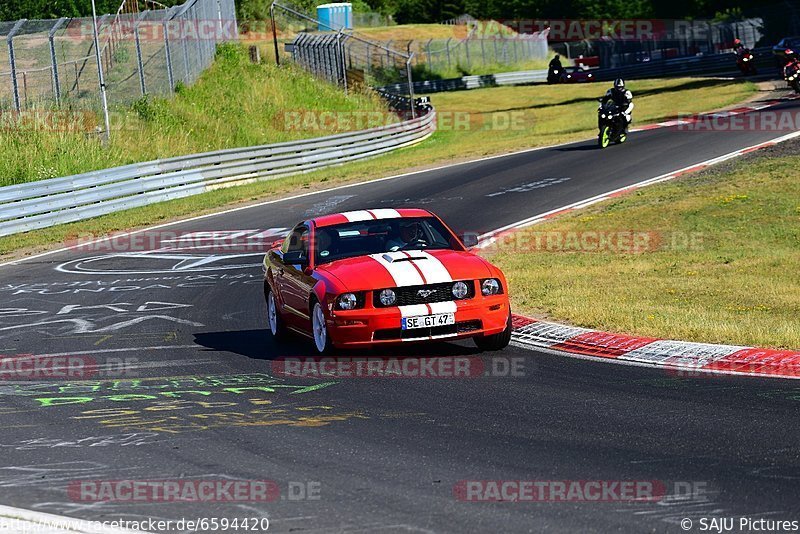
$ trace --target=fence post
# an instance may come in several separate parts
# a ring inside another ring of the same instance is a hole
[[[188,54],[187,41],[186,34],[184,30],[183,21],[189,22],[186,18],[179,19],[181,31],[181,39],[183,55],[184,71],[184,76],[183,80],[185,84],[190,83],[190,74]]]
[[[51,29],[48,35],[51,59],[53,85],[55,100],[57,105],[60,104],[60,99],[61,95],[57,59],[54,41],[55,34],[68,18],[62,17],[55,24]]]
[[[342,82],[345,95],[348,93],[347,80],[346,66],[344,50],[342,43],[342,29],[341,27],[337,33],[336,40],[336,64],[340,65],[340,70],[342,78]]]
[[[280,66],[279,48],[277,36],[277,33],[274,10],[275,8],[274,2],[271,2],[269,10],[271,22],[271,27],[273,38],[273,42],[276,64],[276,66]]]
[[[483,65],[485,66],[486,64],[485,43],[485,39],[483,38],[479,38],[481,50],[482,60]]]
[[[14,52],[13,39],[14,36],[25,23],[28,19],[18,20],[9,33],[6,39],[9,52],[9,60],[11,71],[12,85],[15,108],[17,112],[21,111],[19,91],[16,69],[16,61]]]
[[[413,80],[411,68],[411,62],[414,54],[410,54],[406,62],[407,77],[409,90],[412,119],[416,117],[415,102],[415,98],[413,84]]]
[[[169,33],[169,25],[171,21],[174,8],[172,8],[167,11],[163,24],[164,28],[165,51],[167,68],[168,80],[170,88],[170,92],[173,92],[175,88],[174,72],[173,71],[170,46]]]
[[[367,74],[371,73],[372,62],[371,53],[371,44],[367,44],[366,51],[366,68]]]
[[[433,68],[432,58],[431,51],[430,47],[433,39],[429,39],[425,45],[427,58],[427,62],[429,67],[428,70],[432,70]]]
[[[137,67],[139,76],[140,88],[142,96],[147,95],[142,54],[140,38],[139,27],[140,23],[143,21],[149,10],[143,11],[135,22],[133,29],[137,60]]]
[[[451,38],[448,38],[445,44],[446,44],[446,52],[447,64],[449,70],[451,67],[451,63],[450,46]]]
[[[470,41],[469,37],[467,37],[464,42],[465,48],[466,67],[470,69],[471,60],[470,55],[470,51],[469,44],[470,46]]]

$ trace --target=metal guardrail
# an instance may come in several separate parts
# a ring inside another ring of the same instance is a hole
[[[634,79],[679,76],[735,76],[739,74],[735,57],[732,53],[703,56],[685,57],[647,62],[615,68],[591,69],[595,81],[608,81],[620,77],[627,79]],[[413,86],[415,93],[422,94],[508,85],[518,85],[546,82],[547,70],[531,70],[484,75],[468,76],[460,78],[414,82]],[[770,48],[752,49],[758,70],[764,73],[771,72],[777,68]],[[400,83],[385,86],[379,89],[387,92],[401,94],[408,91],[408,84]]]
[[[654,61],[614,68],[606,68],[593,70],[594,78],[599,81],[607,81],[620,77],[628,79],[665,77],[676,76],[734,76],[739,74],[735,55],[731,53],[702,56],[685,57]],[[776,64],[770,48],[761,48],[752,50],[757,68],[763,73],[776,71]]]
[[[86,219],[122,210],[203,193],[214,189],[239,185],[301,173],[374,156],[420,142],[434,132],[436,124],[435,111],[427,107],[427,113],[418,118],[381,127],[305,140],[253,147],[232,149],[158,160],[52,179],[4,187],[0,188],[0,237],[8,235]]]
[[[547,69],[541,70],[520,71],[483,75],[475,75],[459,78],[414,82],[413,86],[415,94],[421,94],[499,86],[546,82],[547,76]],[[392,93],[408,94],[408,83],[399,83],[380,87],[381,90]]]

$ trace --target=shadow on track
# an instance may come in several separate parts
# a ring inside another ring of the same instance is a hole
[[[209,351],[229,352],[257,360],[271,360],[288,357],[296,357],[309,358],[317,356],[311,341],[298,336],[290,335],[282,343],[275,343],[267,329],[252,329],[248,330],[194,333],[194,342]],[[438,342],[422,344],[406,344],[398,346],[369,349],[335,351],[330,357],[354,357],[360,358],[369,357],[397,358],[412,357],[444,357],[476,355],[482,353],[468,341],[461,343]]]

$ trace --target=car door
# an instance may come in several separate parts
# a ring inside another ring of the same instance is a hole
[[[280,290],[283,303],[284,317],[289,325],[306,330],[310,329],[309,300],[314,282],[311,272],[307,268],[310,262],[310,228],[305,224],[300,224],[292,231],[286,240],[282,249],[284,258],[300,258],[300,263],[291,263],[287,261],[283,261],[282,269],[276,274],[276,280]]]

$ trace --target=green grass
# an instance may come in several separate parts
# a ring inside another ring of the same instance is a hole
[[[86,221],[0,238],[0,255],[32,253],[79,234],[97,234],[153,224],[183,216],[210,212],[220,207],[350,182],[369,180],[413,169],[435,166],[464,159],[591,137],[596,129],[595,98],[605,91],[605,86],[590,84],[557,87],[541,86],[492,88],[433,95],[433,101],[440,113],[441,119],[438,132],[424,143],[369,160],[322,170],[312,173],[212,192],[188,198],[117,213]],[[752,84],[735,82],[677,80],[631,82],[631,89],[638,94],[636,116],[643,123],[683,112],[692,113],[717,108],[745,100],[755,90]],[[231,124],[219,124],[222,134],[242,128],[237,121],[252,125],[257,119],[240,112],[241,119],[237,119],[236,104],[231,102],[226,113]],[[455,114],[468,114],[469,130],[453,129],[452,120]],[[285,90],[277,94],[272,91],[273,98],[290,98]],[[282,102],[263,106],[278,109],[288,104]],[[516,121],[513,127],[503,125],[510,117]],[[244,107],[251,106],[245,98],[238,105]],[[337,93],[338,102],[350,102]],[[181,102],[176,109],[192,106]],[[228,139],[217,141],[233,146]],[[152,135],[161,135],[153,128]],[[264,124],[254,125],[265,130]]]
[[[513,302],[517,311],[603,330],[694,341],[796,349],[800,348],[800,184],[796,179],[800,156],[779,156],[792,153],[791,147],[783,147],[778,154],[759,155],[729,166],[639,190],[635,194],[609,201],[521,232],[514,240],[498,246],[491,257],[508,274]],[[547,243],[548,236],[568,236],[621,230],[653,234],[655,245],[640,253],[588,252]],[[792,144],[796,153],[800,143]]]
[[[336,133],[347,125],[337,123],[325,131],[309,131],[284,127],[285,111],[385,111],[385,105],[375,96],[357,93],[346,96],[336,87],[319,81],[290,64],[280,69],[269,63],[253,64],[248,61],[245,48],[230,45],[221,47],[216,63],[192,87],[180,89],[178,95],[171,99],[155,98],[138,100],[132,107],[114,109],[112,115],[112,138],[109,148],[103,148],[96,135],[72,131],[54,131],[41,128],[5,129],[0,133],[0,186],[72,174],[165,157],[229,148],[272,143]],[[101,118],[93,114],[87,118],[80,113],[81,129],[98,124]]]

